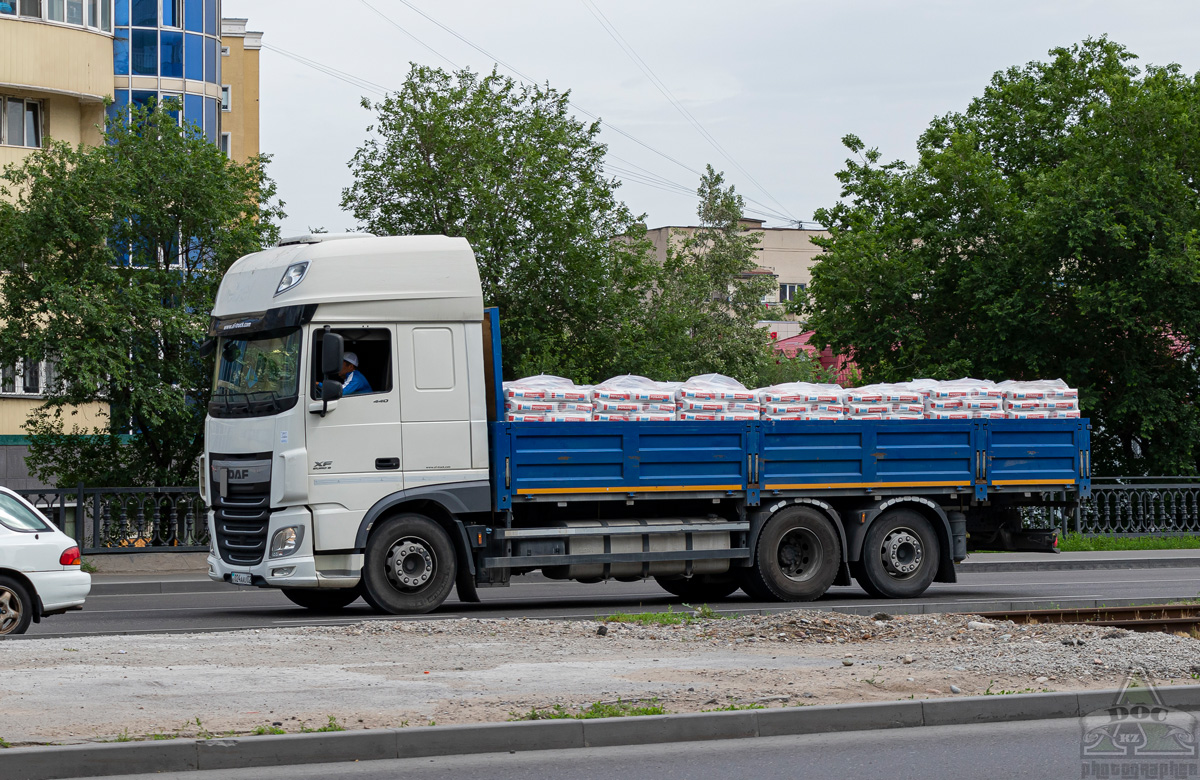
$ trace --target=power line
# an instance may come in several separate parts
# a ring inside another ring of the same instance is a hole
[[[351,85],[380,95],[385,96],[389,91],[386,87],[348,73],[295,53],[286,50],[271,44],[264,43],[263,48],[276,52],[297,62],[326,74]]]
[[[455,38],[516,75],[528,84],[537,84],[537,81],[514,66],[490,52],[442,22],[428,14],[408,0],[399,0],[403,5]],[[652,152],[674,163],[698,177],[704,174],[668,154],[654,147],[611,123],[604,123],[604,127],[617,133]],[[768,211],[772,212],[771,217],[783,221],[796,221],[784,207],[784,213],[776,212],[773,208],[752,198],[744,197],[747,201],[755,203]],[[411,38],[416,39],[415,36],[394,20],[364,0],[359,1]],[[600,116],[569,100],[568,104],[578,112],[596,121],[600,121]],[[456,68],[453,62],[427,44],[421,42],[423,46]],[[762,189],[764,189],[743,169],[749,179]],[[732,161],[738,168],[736,161]]]
[[[684,118],[696,129],[699,134],[784,212],[792,221],[796,221],[784,204],[777,199],[750,174],[717,140],[673,94],[667,85],[657,76],[649,65],[624,38],[599,7],[591,0],[580,0],[581,3],[633,63]]]

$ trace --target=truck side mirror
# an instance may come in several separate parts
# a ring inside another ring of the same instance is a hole
[[[343,385],[340,381],[334,380],[326,380],[322,382],[321,393],[321,400],[326,403],[340,399],[343,395]]]
[[[327,325],[322,337],[322,357],[321,366],[323,377],[329,378],[337,376],[343,361],[344,342],[342,335],[331,332]]]
[[[210,337],[201,343],[198,349],[198,355],[202,358],[206,358],[214,352],[216,347],[217,341],[215,337]]]

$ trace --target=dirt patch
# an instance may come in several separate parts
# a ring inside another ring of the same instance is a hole
[[[598,701],[655,700],[671,713],[753,705],[771,707],[1117,687],[1131,668],[1142,668],[1161,684],[1188,683],[1200,676],[1200,642],[1190,637],[1134,633],[1076,626],[1018,626],[953,615],[914,615],[883,619],[808,610],[663,627],[609,623],[603,636],[596,621],[485,620],[371,621],[344,626],[241,631],[228,633],[50,639],[0,643],[0,737],[13,745],[159,737],[245,734],[262,727],[294,732],[326,726],[330,717],[345,728],[387,728],[510,720],[535,708],[580,709]]]

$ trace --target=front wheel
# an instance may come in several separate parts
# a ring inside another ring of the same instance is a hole
[[[791,506],[776,512],[765,524],[758,538],[754,567],[744,570],[742,587],[753,597],[762,600],[807,601],[818,599],[834,583],[842,557],[840,537],[832,522],[821,513],[806,506]]]
[[[29,592],[23,584],[9,576],[0,576],[0,636],[23,634],[30,626],[33,614],[33,602]]]
[[[884,513],[872,523],[867,532],[861,560],[853,572],[861,586],[872,596],[887,598],[911,598],[921,595],[933,581],[940,562],[940,544],[937,536],[928,520],[916,511],[905,509],[894,509]]]
[[[282,588],[283,595],[295,604],[318,613],[337,613],[356,600],[360,594],[356,588],[327,589],[305,588]]]
[[[448,596],[455,582],[457,562],[453,545],[448,535],[437,523],[425,516],[414,514],[404,514],[387,520],[373,532],[367,543],[363,572],[363,583],[369,604],[390,614],[419,614],[431,611],[441,605]]]

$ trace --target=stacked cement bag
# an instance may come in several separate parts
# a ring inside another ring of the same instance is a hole
[[[1003,395],[1004,416],[1009,419],[1050,419],[1079,418],[1078,390],[1069,387],[1061,380],[1042,380],[1025,382],[1007,381],[1001,383],[997,386]]]
[[[679,405],[677,419],[684,421],[750,421],[759,419],[761,412],[758,391],[749,389],[736,380],[720,374],[708,374],[692,377],[677,388],[676,397]]]
[[[676,419],[677,406],[675,395],[678,384],[659,382],[638,375],[624,375],[611,378],[595,386],[592,390],[592,396],[595,406],[594,421],[670,421]]]
[[[1002,392],[995,383],[987,380],[965,379],[937,382],[922,380],[909,384],[920,386],[924,395],[925,415],[927,419],[996,419],[1004,417]]]
[[[843,401],[844,391],[839,385],[797,382],[781,384],[757,390],[758,400],[762,407],[762,419],[781,420],[815,420],[834,421],[844,419],[847,411]]]
[[[920,393],[902,384],[877,384],[843,390],[847,419],[858,420],[910,420],[923,419],[925,411]]]
[[[592,420],[594,409],[591,399],[591,388],[575,385],[571,380],[550,375],[541,375],[503,383],[505,402],[505,420],[520,422],[584,422]]]

